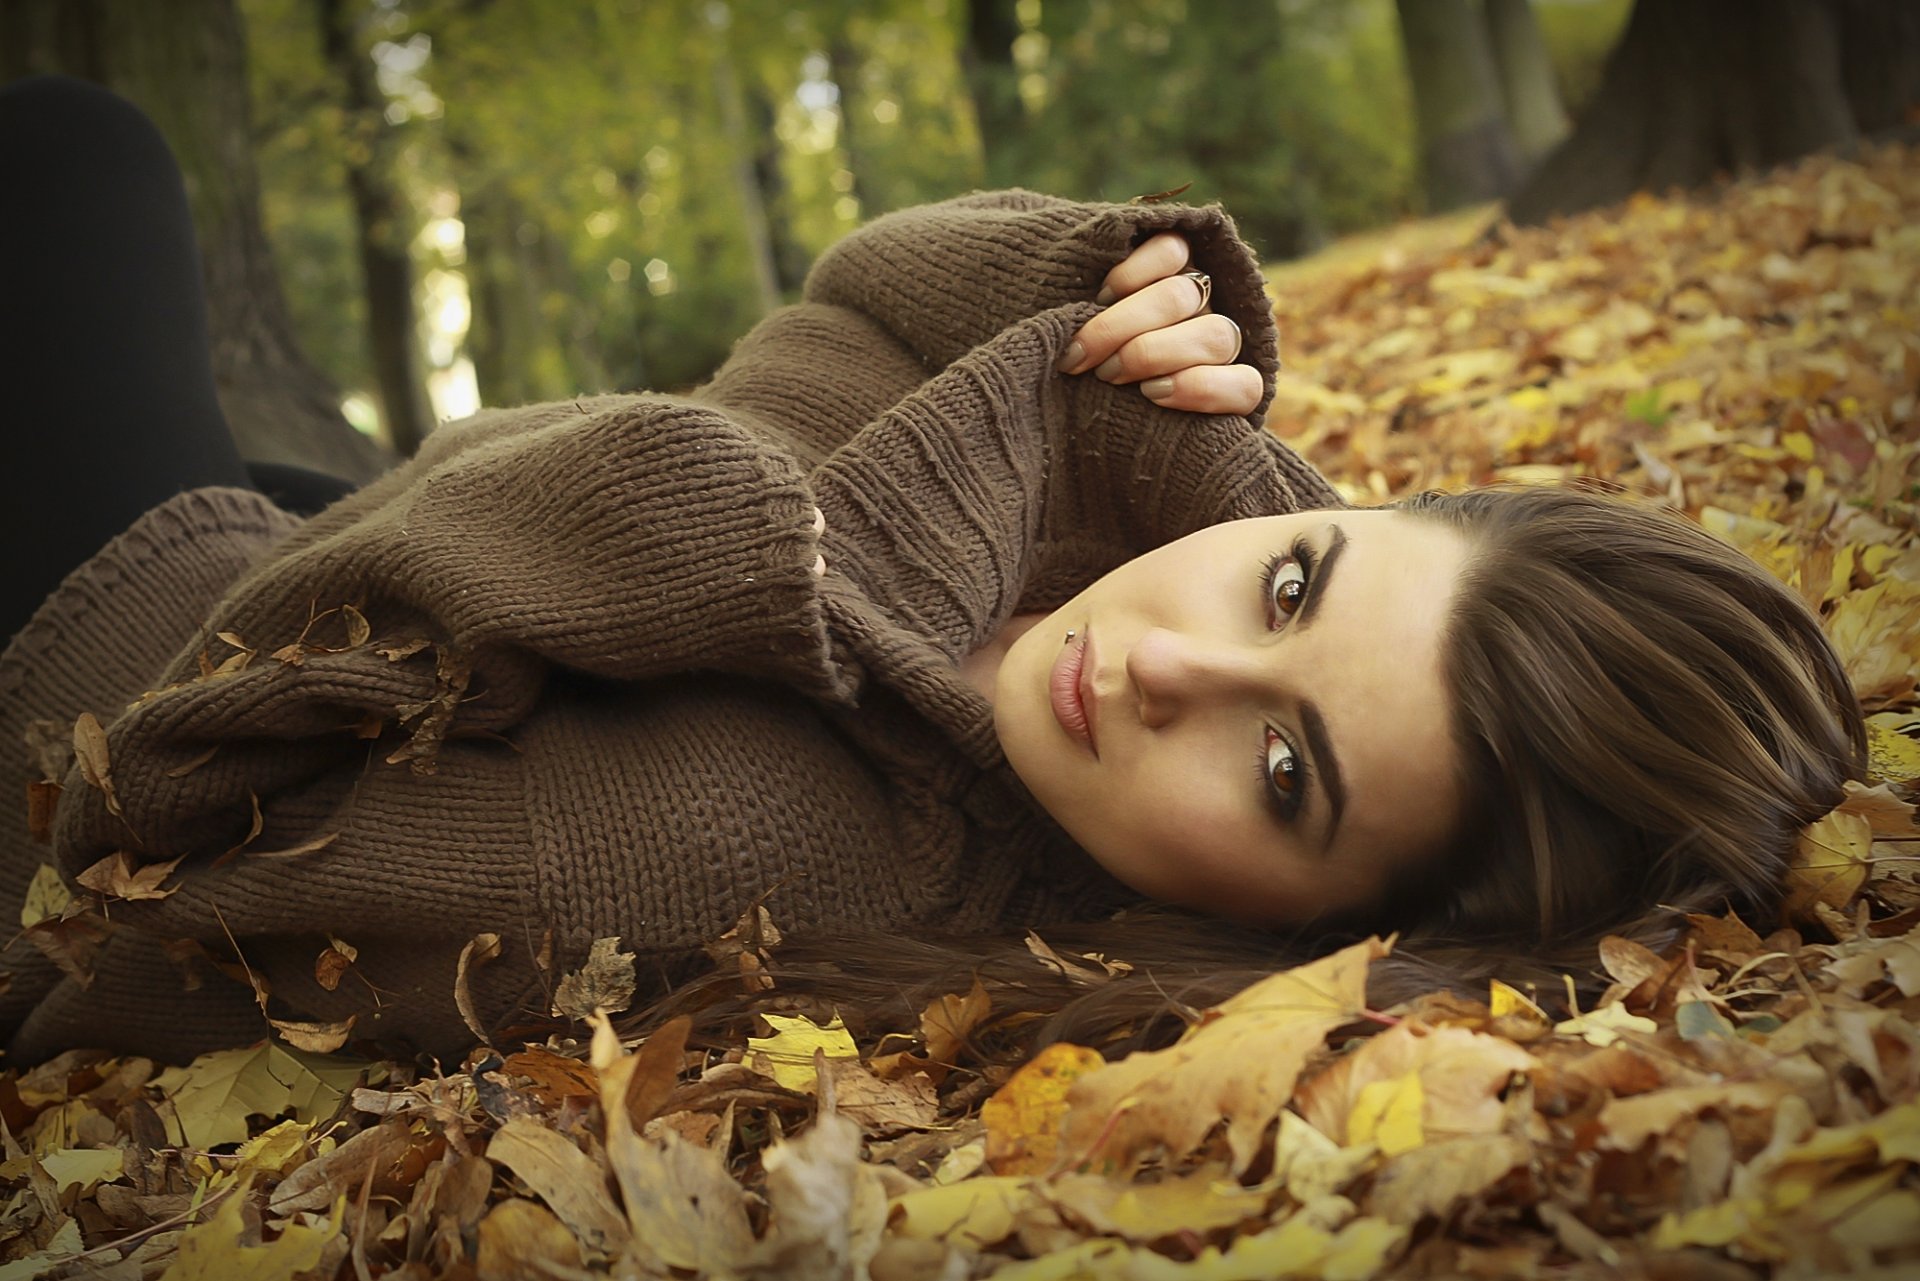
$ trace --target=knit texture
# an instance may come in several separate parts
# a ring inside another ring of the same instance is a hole
[[[1251,419],[1177,414],[1094,379],[1052,371],[1106,271],[1147,234],[1181,230],[1269,382],[1278,348],[1256,265],[1219,209],[1084,205],[1013,191],[965,198],[881,218],[822,257],[800,302],[757,326],[708,385],[686,398],[626,394],[484,413],[436,431],[412,461],[303,524],[236,490],[175,498],[73,574],[0,658],[0,767],[24,782],[38,776],[26,728],[94,712],[106,726],[112,794],[67,768],[49,845],[33,843],[16,813],[0,829],[0,911],[15,913],[36,866],[50,861],[68,878],[122,850],[137,865],[180,859],[165,899],[109,903],[106,936],[86,975],[63,975],[21,939],[0,958],[13,980],[0,1005],[0,1032],[24,1061],[84,1043],[172,1058],[265,1035],[266,1024],[231,960],[267,980],[275,1017],[355,1021],[354,1035],[455,1056],[472,1040],[453,1004],[456,958],[476,933],[500,934],[502,956],[473,972],[473,1000],[484,1022],[509,1029],[545,1015],[553,980],[599,937],[619,934],[647,977],[668,975],[762,895],[783,928],[992,930],[1100,914],[1125,897],[1030,800],[999,754],[988,708],[955,667],[1018,610],[1049,608],[1129,557],[1223,519],[1339,504],[1330,486]],[[359,950],[353,973],[329,992],[313,971],[330,934]]]

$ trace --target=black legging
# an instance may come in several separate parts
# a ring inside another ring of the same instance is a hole
[[[5,361],[0,420],[0,510],[5,512],[0,557],[0,636],[11,637],[66,574],[153,507],[183,490],[212,485],[258,488],[288,509],[307,514],[351,489],[347,482],[295,467],[243,463],[219,408],[213,382],[199,257],[182,178],[160,133],[136,107],[99,86],[60,77],[34,77],[0,87],[0,359]]]

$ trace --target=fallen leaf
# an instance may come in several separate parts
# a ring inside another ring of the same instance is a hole
[[[530,1200],[512,1198],[496,1203],[478,1223],[475,1268],[479,1281],[533,1281],[564,1269],[560,1276],[579,1269],[583,1261],[575,1238],[552,1212]]]
[[[1032,1056],[982,1107],[981,1119],[986,1128],[985,1161],[999,1175],[1037,1175],[1049,1172],[1058,1159],[1061,1130],[1068,1110],[1068,1093],[1075,1082],[1106,1063],[1098,1051],[1057,1041]]]
[[[591,1250],[603,1254],[619,1254],[628,1236],[628,1225],[607,1189],[604,1170],[572,1143],[540,1122],[528,1117],[515,1117],[506,1122],[488,1143],[486,1157],[514,1174],[557,1215],[570,1231]]]
[[[339,1049],[346,1043],[357,1016],[350,1015],[346,1020],[334,1022],[314,1022],[292,1021],[268,1018],[269,1025],[292,1047],[315,1054],[329,1054]]]
[[[920,1028],[928,1059],[951,1064],[958,1056],[973,1031],[991,1012],[991,1000],[977,975],[967,995],[948,994],[937,997],[920,1014]]]
[[[202,1150],[246,1139],[249,1116],[276,1118],[289,1111],[300,1121],[329,1118],[364,1073],[363,1065],[301,1054],[269,1042],[249,1048],[215,1052],[198,1057],[185,1067],[169,1068],[153,1080],[172,1102],[170,1129],[177,1143]]]
[[[179,1238],[177,1256],[161,1277],[161,1281],[284,1281],[319,1266],[331,1241],[340,1234],[345,1206],[344,1200],[335,1201],[323,1226],[286,1223],[273,1241],[250,1245],[248,1240],[258,1241],[257,1229],[250,1229],[244,1214],[251,1176],[223,1188],[221,1199],[212,1216],[187,1228]]]
[[[108,811],[116,817],[122,816],[121,804],[116,794],[111,776],[107,734],[99,721],[91,712],[82,712],[76,721],[73,732],[73,750],[83,779],[91,786],[101,791]]]
[[[1787,891],[1782,912],[1797,919],[1811,916],[1814,903],[1823,903],[1834,908],[1845,908],[1865,881],[1872,844],[1872,825],[1865,816],[1836,809],[1809,825],[1801,835],[1787,875]]]
[[[177,892],[180,886],[162,887],[162,883],[183,859],[179,858],[159,863],[136,864],[131,855],[124,851],[118,851],[103,858],[75,876],[75,882],[109,899],[134,901],[163,899]]]
[[[1176,1158],[1189,1152],[1223,1118],[1234,1172],[1243,1171],[1255,1155],[1260,1137],[1290,1096],[1305,1062],[1329,1031],[1358,1017],[1364,1009],[1368,963],[1389,950],[1379,939],[1370,939],[1256,983],[1209,1012],[1174,1045],[1166,1050],[1136,1053],[1085,1076],[1072,1086],[1065,1142],[1074,1159],[1128,1168],[1151,1147],[1161,1147]]]
[[[464,945],[457,961],[454,988],[455,1005],[465,1025],[478,1041],[491,1044],[491,1039],[473,1004],[470,985],[470,974],[473,967],[495,959],[500,954],[501,940],[497,933],[483,932],[476,935]]]
[[[73,898],[55,867],[43,863],[38,866],[28,884],[20,913],[21,926],[30,928],[44,921],[60,919]]]
[[[358,953],[355,948],[329,933],[327,947],[316,958],[314,972],[316,982],[326,991],[336,991],[342,979],[357,959]]]
[[[580,969],[563,975],[554,992],[552,1014],[584,1022],[597,1011],[619,1013],[629,1008],[636,990],[635,954],[619,951],[620,937],[614,936],[593,940],[586,963]]]
[[[816,1049],[824,1052],[829,1059],[857,1057],[857,1047],[837,1014],[824,1028],[804,1016],[786,1016],[768,1013],[761,1016],[773,1029],[773,1035],[765,1038],[753,1037],[748,1038],[748,1065],[788,1089],[804,1091],[813,1090],[816,1080],[814,1057]]]

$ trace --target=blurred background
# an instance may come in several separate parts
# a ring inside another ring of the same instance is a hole
[[[141,104],[168,135],[186,174],[203,242],[223,402],[246,453],[364,478],[413,448],[432,424],[476,408],[613,389],[686,387],[706,377],[748,326],[797,292],[812,257],[860,222],[888,210],[983,187],[1017,185],[1114,201],[1184,187],[1183,200],[1224,202],[1264,259],[1285,261],[1361,229],[1503,198],[1518,219],[1615,200],[1638,185],[1696,181],[1906,119],[1913,76],[1879,108],[1839,77],[1844,119],[1810,131],[1762,112],[1689,159],[1641,154],[1650,124],[1685,138],[1733,90],[1787,96],[1821,0],[1498,0],[390,0],[0,0],[0,78],[54,70],[102,81]],[[1843,11],[1869,14],[1868,36],[1913,62],[1915,6],[1900,0],[1835,4],[1827,39],[1865,47]]]

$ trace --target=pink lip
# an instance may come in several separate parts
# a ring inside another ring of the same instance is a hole
[[[1090,647],[1090,632],[1063,647],[1050,673],[1049,690],[1052,709],[1059,723],[1071,736],[1085,743],[1097,758],[1098,752],[1094,729],[1094,704],[1090,681],[1095,667],[1087,660]]]

